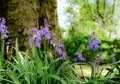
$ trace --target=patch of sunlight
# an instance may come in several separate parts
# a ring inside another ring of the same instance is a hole
[[[85,76],[86,77],[90,77],[91,75],[91,67],[86,65],[81,65],[84,77]],[[75,66],[76,70],[80,76],[82,76],[81,69],[80,70],[80,65],[77,65]],[[101,76],[105,76],[106,75],[108,71],[107,72],[106,68],[110,68],[110,66],[106,66],[103,71],[102,70]],[[98,66],[101,67],[103,65]]]

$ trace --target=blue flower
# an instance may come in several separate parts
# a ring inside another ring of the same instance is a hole
[[[79,60],[77,58],[73,58],[73,61],[76,62]]]
[[[102,53],[98,54],[100,55],[95,56],[95,59],[100,61],[104,60],[102,58]]]
[[[62,40],[60,40],[58,46],[63,50],[64,50],[64,46],[62,42]]]
[[[86,60],[79,51],[81,50],[78,48],[77,55],[77,57],[73,58],[73,61],[76,62],[79,60],[79,61],[84,62]]]
[[[63,51],[64,49],[64,45],[63,45],[61,40],[58,45],[55,45],[55,39],[51,33],[50,33],[49,29],[50,25],[48,23],[46,19],[44,21],[44,27],[42,26],[32,29],[27,31],[27,34],[32,34],[32,36],[29,40],[30,45],[31,44],[34,43],[36,47],[41,47],[40,43],[43,39],[48,40],[50,40],[50,46],[51,44],[54,48],[56,53],[57,52],[60,56],[59,59],[62,60],[66,57],[66,55]]]
[[[84,62],[86,60],[79,51],[79,47],[78,50],[78,59],[82,62]]]
[[[7,54],[9,49],[9,44],[11,44],[12,40],[10,38],[6,43],[6,49],[5,47]]]
[[[56,47],[55,46],[55,51],[60,55],[63,53],[61,49]]]
[[[96,37],[94,37],[89,40],[89,44],[88,49],[90,49],[94,51],[99,48],[99,42]]]
[[[35,42],[36,47],[41,47],[40,42],[38,41]]]
[[[98,54],[100,55],[95,56],[94,60],[89,62],[91,63],[90,64],[94,67],[95,67],[99,65],[101,61],[103,61],[102,57],[102,53]],[[94,68],[94,69],[95,69],[96,68]]]
[[[39,43],[42,39],[41,35],[40,34],[38,29],[38,32],[36,28],[35,30],[32,30],[31,32],[33,35],[29,40],[29,42],[30,44],[35,43],[36,47],[40,47],[40,43]],[[36,34],[34,34],[34,33],[35,33]]]
[[[4,18],[0,18],[0,29],[1,37],[0,38],[3,39],[9,37],[7,35],[8,31],[8,27],[6,26],[5,25],[6,22]]]
[[[59,60],[63,60],[64,59],[61,55],[59,58]]]
[[[45,18],[44,22],[45,28],[49,28],[50,26]]]
[[[52,35],[50,33],[46,33],[45,36],[45,37],[47,40],[51,39]]]
[[[66,56],[66,55],[63,51],[62,56],[64,59]]]
[[[55,42],[56,42],[55,38],[53,38],[50,40],[50,44],[54,47],[55,47]]]
[[[32,44],[34,42],[35,38],[36,37],[32,37],[29,39],[29,43]]]
[[[33,29],[27,31],[27,34],[32,34],[33,35],[29,40],[29,42],[30,44],[35,43],[36,47],[40,47],[41,46],[40,43],[43,39],[44,36],[46,40],[48,40],[52,38],[52,34],[50,34],[49,29],[50,25],[48,24],[46,19],[45,18],[44,23],[45,27],[43,27],[41,26],[39,30],[39,27],[37,27]]]
[[[59,58],[61,60],[63,60],[66,56],[67,55],[63,52]]]
[[[58,44],[58,48],[55,49],[56,52],[56,49],[59,55],[60,55],[59,59],[62,60],[66,57],[66,54],[64,52],[64,46],[62,42],[62,40],[60,40]]]
[[[82,62],[84,62],[86,60],[83,56],[82,58],[82,54],[80,53],[78,53],[78,59]]]

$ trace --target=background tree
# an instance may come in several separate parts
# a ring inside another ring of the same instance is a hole
[[[66,10],[67,20],[69,23],[67,26],[68,28],[66,32],[67,32],[67,35],[65,39],[65,43],[67,51],[69,56],[76,56],[76,53],[78,46],[81,50],[82,54],[88,58],[88,60],[91,56],[87,54],[86,53],[86,49],[88,45],[88,40],[93,36],[97,37],[100,41],[101,46],[100,44],[101,49],[98,51],[104,51],[103,56],[104,58],[109,59],[110,55],[111,57],[112,52],[116,52],[116,53],[120,52],[120,50],[115,46],[119,46],[118,42],[120,38],[113,38],[113,36],[118,35],[115,33],[120,29],[115,29],[118,27],[119,23],[118,19],[115,17],[119,17],[119,6],[120,4],[118,0],[68,0],[68,6]],[[91,55],[93,55],[92,52]],[[93,34],[94,32],[94,36]],[[117,39],[117,41],[115,40]],[[115,42],[116,41],[116,44]]]

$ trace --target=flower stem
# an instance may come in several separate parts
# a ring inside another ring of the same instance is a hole
[[[0,69],[2,69],[3,65],[4,53],[4,39],[2,39],[1,42],[1,50],[0,63]]]

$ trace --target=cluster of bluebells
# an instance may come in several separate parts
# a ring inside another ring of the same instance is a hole
[[[100,55],[95,56],[94,61],[91,61],[90,64],[94,67],[94,71],[96,73],[97,73],[97,69],[96,71],[95,67],[99,65],[101,61],[102,62],[103,61],[102,57],[102,53],[98,54]]]
[[[27,34],[32,34],[33,35],[29,40],[29,42],[30,44],[35,43],[36,47],[41,47],[40,43],[42,40],[44,36],[46,40],[48,40],[52,38],[52,36],[49,31],[49,29],[50,25],[48,24],[46,18],[44,21],[44,28],[42,25],[39,29],[39,26],[36,28],[29,30],[28,30]]]
[[[55,52],[56,52],[60,55],[59,60],[63,60],[66,56],[65,52],[64,54],[64,49],[65,49],[61,39],[58,44],[58,45],[55,44],[56,42],[55,38],[51,38],[53,39],[50,39],[50,43],[54,48]]]
[[[9,37],[7,35],[8,31],[8,27],[6,26],[5,25],[6,21],[5,18],[1,17],[3,18],[0,18],[0,35],[1,33],[0,39],[3,39]]]
[[[80,51],[78,48],[78,52],[76,53],[78,53],[78,57],[74,58],[73,61],[75,62],[79,61],[84,62],[86,60],[79,51]]]
[[[93,50],[94,51],[99,48],[99,42],[96,37],[92,37],[89,41],[89,45],[87,49]],[[79,61],[84,62],[86,60],[79,51],[80,51],[78,48],[78,52],[76,53],[78,53],[78,57],[74,58],[73,61],[75,62]],[[101,55],[99,56],[94,57],[97,59],[95,59],[97,64],[98,63],[99,63],[97,58],[100,58],[98,59],[102,60],[102,56]],[[94,64],[95,64],[95,63],[94,62]]]
[[[64,49],[64,45],[63,45],[61,40],[58,45],[55,44],[56,42],[55,38],[53,36],[50,32],[49,30],[50,26],[45,18],[44,23],[44,28],[42,25],[39,29],[39,27],[29,30],[28,30],[27,34],[32,34],[33,35],[29,40],[29,42],[30,44],[35,43],[36,47],[39,47],[40,49],[41,45],[40,44],[43,39],[50,40],[50,46],[51,44],[54,48],[56,53],[57,52],[60,56],[59,59],[62,60],[66,57],[66,55],[63,51]]]
[[[98,54],[100,55],[95,56],[95,60],[94,61],[95,65],[99,65],[100,63],[100,61],[101,63],[103,59],[102,58],[102,53]]]
[[[61,41],[57,44],[59,45],[54,47],[54,48],[56,52],[60,55],[59,59],[62,60],[66,57],[66,54],[62,51],[64,51],[64,46],[62,42],[62,40],[59,40]]]
[[[6,51],[8,54],[9,47],[11,46],[9,46],[12,42],[11,38],[10,40],[9,38],[8,41],[6,43]]]
[[[100,54],[94,57],[94,58],[90,63],[93,67],[94,68],[94,72],[97,73],[96,65],[97,67],[100,63],[101,62],[103,61],[102,56],[102,52],[100,52]],[[89,41],[89,45],[87,49],[89,49],[95,51],[96,51],[96,48],[97,50],[100,46],[99,47],[99,42],[97,38],[96,37],[92,37]]]
[[[96,37],[92,37],[89,41],[89,44],[88,49],[90,49],[94,51],[99,48],[99,42]]]

